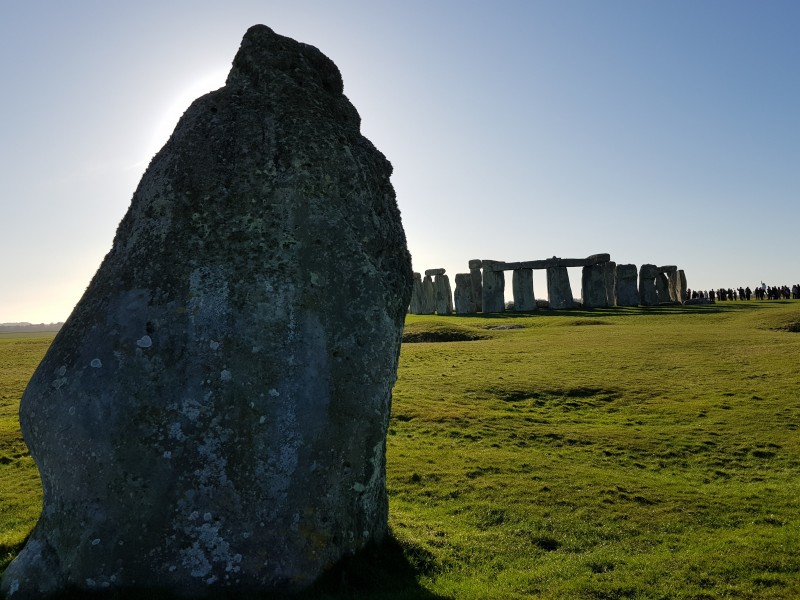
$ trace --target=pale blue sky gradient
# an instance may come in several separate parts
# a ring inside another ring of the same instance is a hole
[[[450,275],[467,270],[468,259],[522,260],[609,252],[618,263],[676,264],[685,270],[691,288],[800,282],[798,231],[800,219],[800,1],[594,1],[458,2],[158,1],[0,1],[0,107],[3,117],[0,157],[0,322],[65,320],[105,255],[147,163],[193,98],[222,84],[245,29],[257,23],[319,48],[341,68],[346,93],[362,116],[362,131],[394,163],[394,185],[416,271],[444,266]],[[536,296],[546,297],[543,274],[536,274]]]

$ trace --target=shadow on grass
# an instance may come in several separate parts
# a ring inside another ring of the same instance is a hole
[[[213,590],[203,595],[190,597],[205,600],[344,600],[348,599],[369,600],[449,600],[444,596],[437,595],[422,587],[418,582],[418,577],[432,572],[437,568],[433,557],[423,549],[399,542],[391,534],[382,544],[369,546],[357,554],[345,558],[321,576],[311,588],[303,592],[294,594]],[[151,588],[134,588],[100,592],[72,589],[49,597],[45,600],[188,600],[186,596]],[[22,545],[12,548],[0,547],[3,556],[10,553],[17,554],[21,549]]]

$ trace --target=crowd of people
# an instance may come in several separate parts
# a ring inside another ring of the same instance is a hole
[[[800,299],[800,284],[796,284],[791,287],[785,285],[781,286],[768,286],[763,283],[752,290],[748,287],[730,288],[726,289],[722,288],[708,291],[687,289],[686,294],[686,300],[695,299],[706,299],[710,301],[745,300],[749,301],[753,297],[758,300],[796,299]]]

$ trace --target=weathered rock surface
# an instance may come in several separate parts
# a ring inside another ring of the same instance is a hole
[[[421,314],[422,298],[422,281],[420,273],[414,272],[413,275],[413,281],[412,292],[409,309],[409,313],[414,314]]]
[[[684,270],[680,269],[678,272],[678,292],[680,296],[680,301],[685,302],[686,298],[687,286],[687,282]]]
[[[478,312],[482,311],[482,272],[481,274],[482,262],[480,259],[474,259],[469,261],[469,266],[472,283],[472,293],[476,303],[476,311]]]
[[[653,306],[659,304],[659,299],[656,287],[656,279],[660,273],[657,266],[650,264],[644,264],[640,266],[639,275],[639,292],[640,304],[643,306]]]
[[[422,292],[420,306],[421,314],[426,315],[435,313],[436,303],[436,293],[434,284],[431,276],[426,275],[422,282]]]
[[[434,281],[435,295],[435,305],[437,314],[442,315],[448,315],[453,313],[453,303],[451,287],[450,285],[448,276],[444,274],[437,274]]]
[[[443,275],[446,273],[446,269],[442,268],[436,268],[434,269],[428,269],[425,271],[425,275],[428,276],[434,277],[439,275]]]
[[[460,273],[455,275],[455,280],[454,301],[456,314],[469,314],[478,312],[478,307],[472,283],[472,273]]]
[[[567,267],[560,266],[548,267],[546,271],[547,275],[548,296],[549,308],[556,310],[572,308],[574,305],[574,300],[570,282],[568,275]]]
[[[617,306],[616,289],[617,266],[615,261],[607,261],[604,265],[606,295],[608,306],[612,307]]]
[[[639,294],[637,282],[638,278],[638,271],[636,265],[632,264],[622,264],[616,266],[616,302],[618,306],[639,306]]]
[[[43,514],[23,550],[5,573],[1,590],[9,599],[39,597],[73,586],[79,590],[150,587],[195,597],[213,589],[229,592],[291,590],[307,587],[327,566],[386,534],[385,439],[404,316],[411,294],[412,268],[390,178],[391,164],[360,133],[359,115],[344,95],[338,67],[316,49],[257,26],[247,31],[225,86],[195,101],[145,173],[105,260],[34,375],[21,402],[22,433],[41,472],[44,492]]]
[[[582,267],[582,303],[584,308],[590,308],[607,307],[608,303],[606,289],[606,263],[600,263]]]
[[[655,279],[655,286],[658,299],[658,303],[673,301],[672,293],[670,291],[670,284],[668,275],[665,273],[659,272]]]
[[[482,262],[483,273],[482,290],[482,311],[485,313],[495,313],[504,312],[505,308],[504,294],[505,284],[505,279],[503,271],[494,271],[493,268],[498,261],[484,260]]]
[[[532,269],[518,269],[513,271],[512,280],[512,287],[514,302],[514,311],[532,311],[537,309],[534,293],[533,280],[533,273]]]

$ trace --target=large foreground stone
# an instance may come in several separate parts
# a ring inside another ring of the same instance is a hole
[[[293,590],[308,586],[325,568],[386,534],[385,439],[404,316],[409,304],[412,276],[404,234],[390,181],[391,165],[360,133],[358,113],[343,94],[339,69],[316,49],[257,26],[247,32],[225,86],[195,101],[144,175],[103,264],[34,375],[21,402],[22,433],[41,472],[44,494],[43,513],[27,544],[5,573],[1,590],[9,599],[39,597],[71,587],[82,589],[157,588],[194,597],[217,587],[231,592]]]

